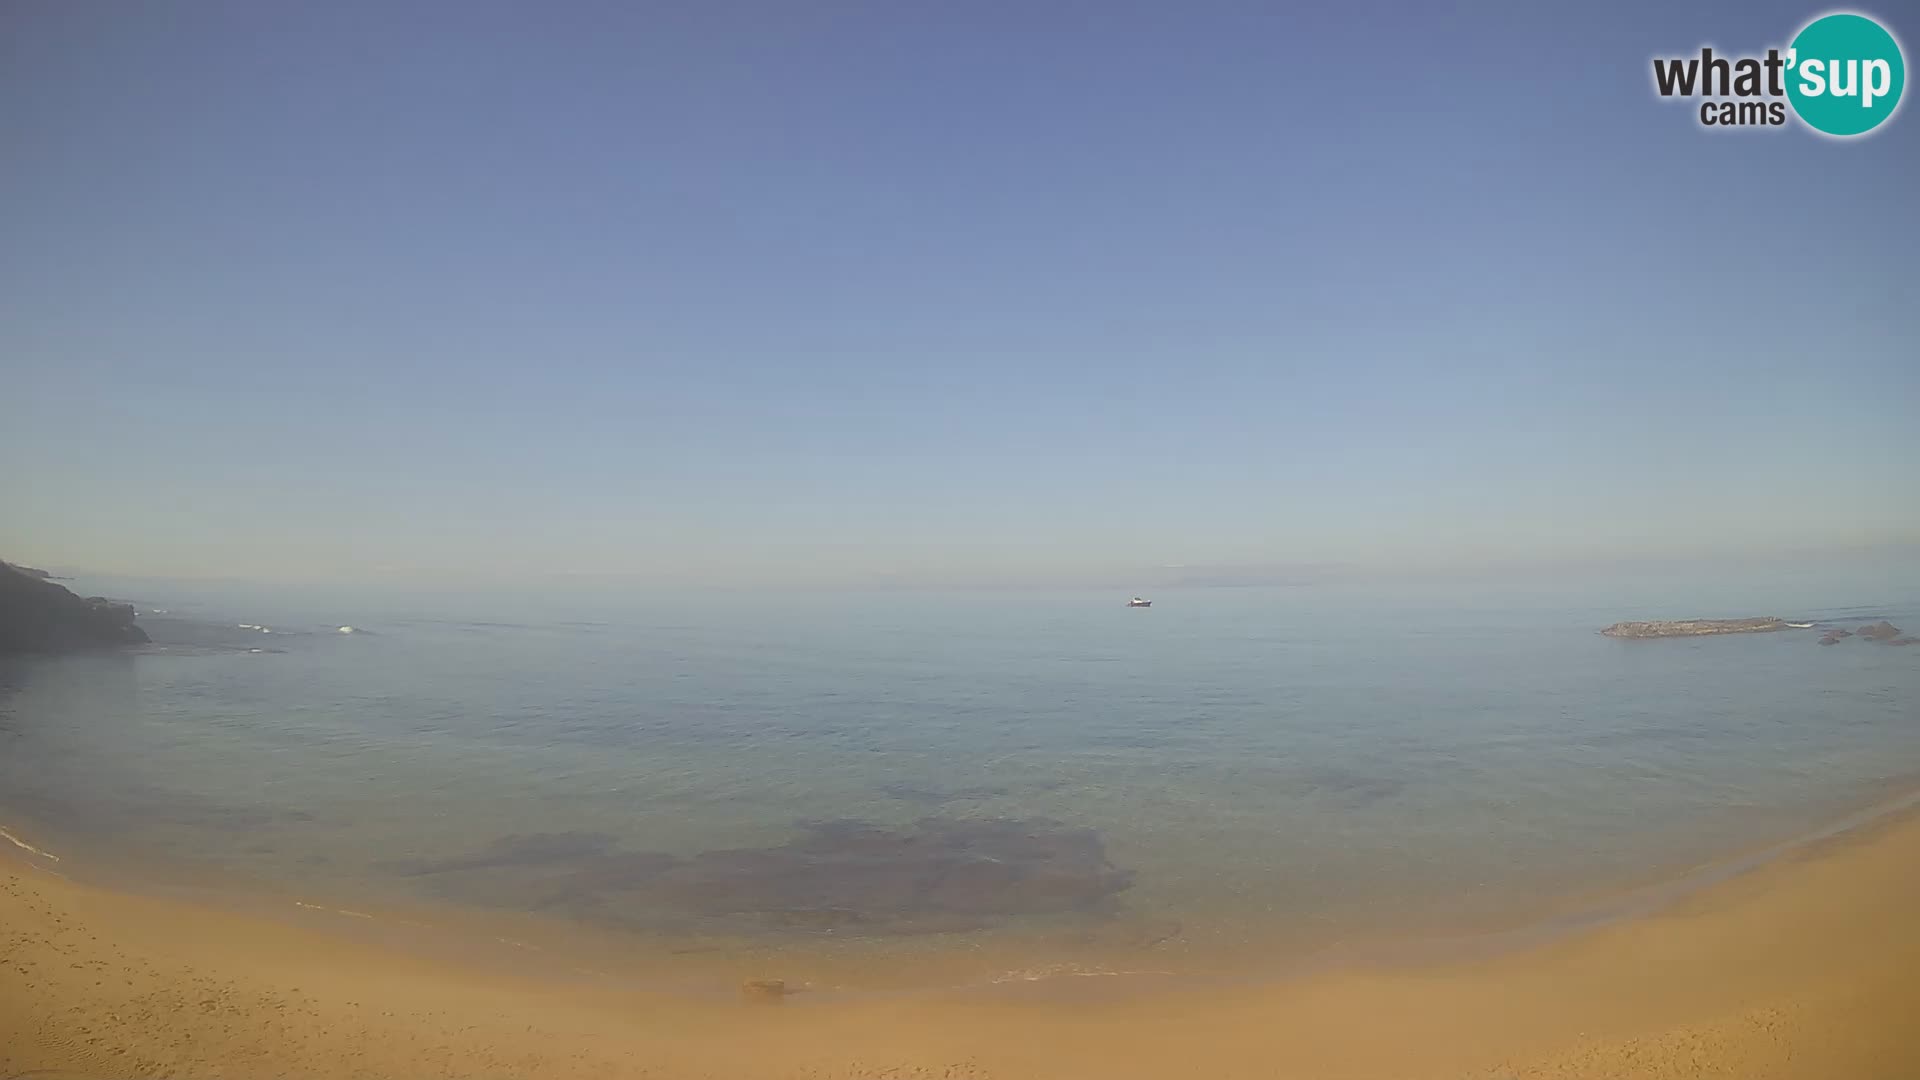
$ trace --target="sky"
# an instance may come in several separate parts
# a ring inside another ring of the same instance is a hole
[[[405,575],[480,581],[545,573],[679,583],[1120,581],[1147,569],[1264,577],[1301,567],[1473,566],[1838,550],[1920,542],[1920,116],[1911,104],[1872,137],[1840,143],[1800,129],[1709,132],[1688,105],[1653,96],[1650,57],[1780,47],[1821,8],[1774,2],[1475,5],[1050,2],[78,4],[0,5],[0,556],[32,564],[112,573],[342,581]],[[1914,61],[1920,14],[1883,11]]]

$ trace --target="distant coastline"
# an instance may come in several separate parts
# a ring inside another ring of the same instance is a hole
[[[1627,639],[1648,639],[1770,632],[1788,629],[1812,629],[1816,624],[1812,622],[1790,622],[1774,616],[1735,619],[1704,619],[1637,621],[1616,623],[1598,632],[1604,636]],[[1830,647],[1849,637],[1894,646],[1920,645],[1920,637],[1909,636],[1898,627],[1883,619],[1851,630],[1829,624],[1817,643]]]
[[[1635,639],[1698,636],[1739,633],[1769,632],[1787,629],[1789,625],[1785,620],[1775,617],[1755,617],[1732,619],[1693,619],[1620,622],[1599,631],[1604,636]]]

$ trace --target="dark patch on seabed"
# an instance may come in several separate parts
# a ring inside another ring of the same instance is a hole
[[[1001,786],[985,785],[947,789],[934,788],[905,783],[891,783],[883,786],[881,790],[890,797],[902,801],[931,806],[937,806],[951,802],[986,799],[1008,795],[1009,789]]]
[[[1333,767],[1302,768],[1287,780],[1318,797],[1349,807],[1369,806],[1392,798],[1404,790],[1406,783],[1402,779],[1374,775]]]
[[[719,850],[688,857],[618,850],[606,835],[580,832],[513,835],[467,855],[384,864],[389,872],[422,879],[430,891],[454,901],[545,912],[615,925],[661,929],[691,922],[743,922],[764,928],[890,934],[946,932],[983,929],[1009,918],[1038,915],[1112,915],[1134,875],[1111,864],[1097,833],[1045,819],[966,820],[930,817],[902,830],[856,821],[803,823],[793,841],[780,846]]]

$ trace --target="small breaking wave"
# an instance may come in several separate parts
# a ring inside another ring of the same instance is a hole
[[[1150,976],[1174,976],[1176,972],[1158,969],[1134,969],[1122,970],[1085,968],[1074,964],[1059,964],[1036,968],[1011,970],[992,976],[985,980],[985,985],[1001,985],[1013,983],[1033,983],[1064,978],[1084,978]]]
[[[55,862],[61,861],[61,857],[37,847],[23,840],[5,827],[0,827],[0,839],[4,839],[19,848],[33,855]]]
[[[307,909],[321,911],[352,918],[371,920],[376,917],[372,915],[347,909],[337,908],[295,900],[293,902],[295,906]]]

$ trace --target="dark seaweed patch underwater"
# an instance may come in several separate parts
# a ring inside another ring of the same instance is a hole
[[[451,857],[387,863],[388,872],[426,880],[428,891],[456,901],[547,912],[618,925],[657,925],[687,920],[749,920],[766,928],[899,934],[982,929],[1008,918],[1037,915],[1111,915],[1134,876],[1110,863],[1098,833],[1045,819],[966,820],[931,817],[900,830],[859,821],[802,822],[793,841],[778,846],[717,850],[688,857],[621,849],[605,834],[574,832],[504,836],[476,852]]]

